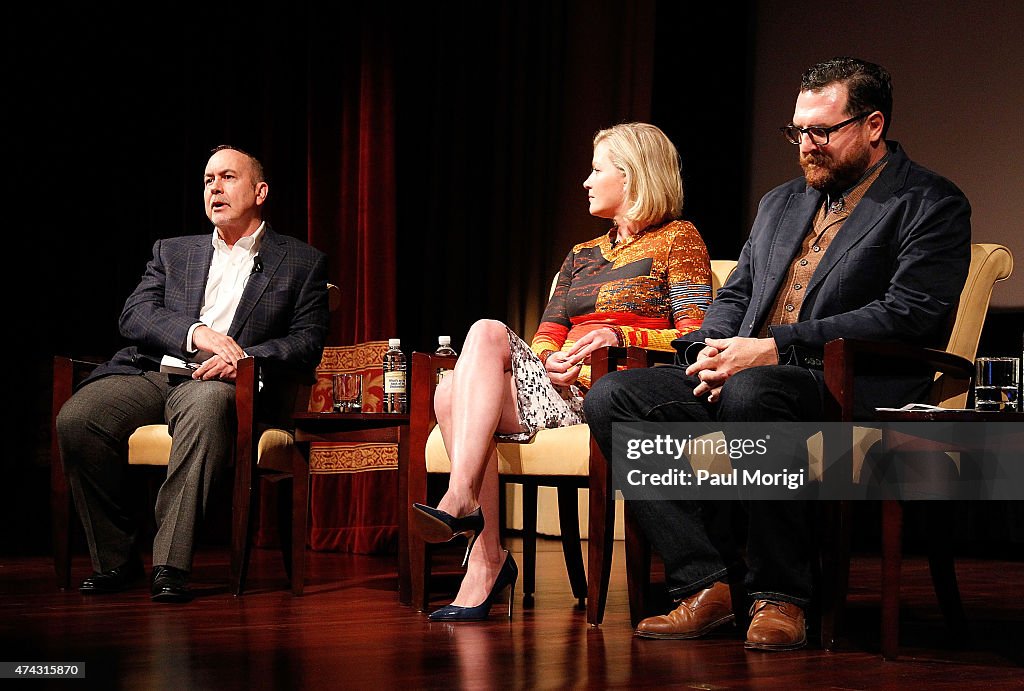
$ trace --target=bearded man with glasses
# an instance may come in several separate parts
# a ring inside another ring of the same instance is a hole
[[[678,352],[676,366],[615,371],[598,380],[583,404],[594,437],[614,465],[628,460],[613,455],[612,430],[616,422],[794,422],[822,420],[825,391],[821,366],[825,342],[838,338],[899,341],[936,347],[965,282],[970,260],[970,204],[956,185],[911,161],[898,143],[885,140],[892,114],[892,79],[883,67],[854,58],[840,57],[818,64],[803,74],[791,124],[781,128],[787,140],[798,147],[803,175],[765,194],[734,272],[708,309],[701,329],[673,342]],[[743,563],[731,548],[732,534],[720,528],[721,502],[698,502],[681,496],[677,501],[632,501],[632,511],[665,564],[666,587],[679,606],[668,614],[644,619],[635,630],[638,637],[670,639],[699,638],[735,620],[728,575],[743,570]],[[790,650],[806,645],[805,610],[812,597],[813,514],[807,501],[744,501],[748,515],[745,586],[751,605],[745,646],[757,650]],[[862,416],[877,407],[894,407],[924,399],[932,378],[909,373],[858,381],[856,406]]]

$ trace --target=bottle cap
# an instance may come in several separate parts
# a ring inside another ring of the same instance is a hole
[[[451,341],[451,337],[449,336],[440,336],[439,335],[438,340],[439,345],[450,345]]]
[[[388,343],[389,347],[399,347],[401,344],[400,339],[396,338],[392,338],[388,340]]]

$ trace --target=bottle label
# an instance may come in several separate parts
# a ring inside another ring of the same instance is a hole
[[[454,372],[454,370],[447,368],[438,368],[436,371],[436,383],[439,385],[446,375]]]
[[[393,371],[384,373],[384,394],[397,394],[406,393],[406,381],[405,372],[399,371]]]

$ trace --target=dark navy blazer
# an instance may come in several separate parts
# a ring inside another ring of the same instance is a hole
[[[831,243],[808,284],[797,323],[770,327],[784,365],[819,361],[826,342],[838,338],[895,341],[931,346],[941,345],[969,271],[971,239],[970,204],[955,184],[911,161],[897,143],[889,142],[889,160]],[[823,200],[821,192],[808,186],[801,176],[773,190],[762,198],[749,238],[742,249],[736,270],[717,294],[707,312],[701,329],[674,342],[679,352],[694,355],[694,343],[709,337],[758,336],[775,298]],[[919,375],[859,382],[861,407],[901,404],[921,399],[931,378]]]

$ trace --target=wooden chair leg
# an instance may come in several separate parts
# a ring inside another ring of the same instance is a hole
[[[589,509],[588,566],[589,570],[587,608],[587,620],[590,625],[596,626],[601,624],[606,606],[610,577],[614,532],[615,506],[609,467],[595,440],[592,438],[589,471]]]
[[[933,586],[949,632],[955,641],[962,643],[969,639],[967,618],[964,611],[957,580],[952,543],[949,538],[952,533],[955,520],[955,515],[950,506],[944,502],[928,501],[925,507],[927,518],[926,523],[929,527],[928,542],[928,559]]]
[[[430,558],[428,551],[429,547],[415,531],[410,531],[408,537],[410,584],[410,602],[419,611],[424,612],[429,609]]]
[[[292,519],[291,556],[292,565],[291,572],[291,582],[293,595],[300,596],[304,591],[305,561],[305,554],[309,506],[309,491],[310,479],[308,453],[308,446],[306,453],[293,453]]]
[[[429,585],[431,572],[429,546],[410,525],[409,508],[413,502],[428,502],[427,477],[424,465],[408,469],[406,483],[408,495],[405,500],[407,555],[409,579],[410,604],[419,611],[424,612],[428,610],[430,597]]]
[[[852,511],[849,501],[838,499],[820,501],[817,513],[821,518],[823,531],[819,533],[821,556],[820,562],[821,592],[818,599],[821,648],[834,651],[840,626],[847,595],[849,574],[851,520]],[[853,460],[848,433],[840,430],[826,431],[823,436],[823,458],[833,459],[822,479],[820,490],[823,496],[842,496],[852,486]],[[840,416],[840,410],[833,410],[837,420]],[[840,384],[829,383],[830,390]],[[833,399],[826,397],[833,405],[837,402]],[[852,392],[852,382],[845,382],[850,385],[848,390]]]
[[[285,570],[289,583],[293,583],[292,560],[292,552],[293,540],[291,523],[293,512],[293,491],[290,485],[292,478],[282,479],[276,483],[277,515],[277,529],[280,548]]]
[[[820,512],[823,526],[820,572],[821,591],[818,605],[820,609],[820,644],[824,650],[834,650],[837,644],[837,639],[848,590],[850,557],[851,509],[849,502],[838,500],[822,503]]]
[[[397,560],[398,564],[398,581],[399,603],[403,605],[410,605],[412,601],[412,581],[409,558],[409,521],[410,501],[408,471],[409,462],[410,430],[409,425],[405,424],[399,427],[399,466],[397,475],[398,495],[398,522],[399,539]]]
[[[251,542],[259,498],[256,490],[258,486],[251,462],[245,458],[243,454],[236,454],[235,481],[233,490],[231,554],[230,573],[233,594],[237,596],[242,594],[247,573]]]
[[[261,502],[259,497],[260,481],[257,475],[253,480],[252,490],[250,494],[247,511],[248,517],[245,530],[238,545],[233,548],[239,550],[240,567],[233,581],[235,595],[239,596],[243,594],[247,578],[251,555],[252,545],[255,539]]]
[[[587,592],[587,581],[584,567],[579,525],[579,493],[577,487],[561,485],[557,489],[559,522],[562,548],[571,587],[574,596],[578,601],[578,606],[582,608],[585,604]]]
[[[883,658],[889,660],[895,659],[898,655],[900,602],[900,580],[902,545],[902,507],[898,500],[883,500],[882,505],[882,564],[881,649]]]
[[[522,484],[523,498],[523,535],[522,539],[523,549],[523,567],[522,571],[523,581],[523,600],[524,606],[532,606],[534,602],[536,575],[537,517],[538,487],[536,483],[525,480]]]
[[[631,625],[635,628],[646,615],[647,609],[647,592],[650,584],[651,566],[651,554],[650,545],[627,502],[625,509],[625,542],[627,586]]]

